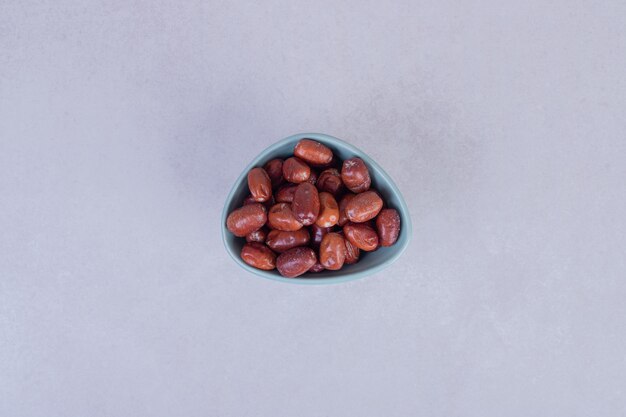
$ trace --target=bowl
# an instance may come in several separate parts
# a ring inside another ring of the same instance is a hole
[[[270,146],[255,158],[242,172],[235,182],[226,199],[221,218],[223,242],[227,251],[233,260],[242,268],[258,276],[282,282],[305,284],[334,284],[359,279],[383,270],[399,258],[406,249],[412,236],[412,225],[407,205],[399,190],[390,177],[374,160],[353,145],[331,136],[318,133],[303,133],[290,136]],[[247,175],[250,169],[263,166],[273,158],[285,158],[293,155],[294,147],[299,140],[304,138],[309,138],[319,141],[331,149],[336,156],[343,160],[355,157],[361,158],[368,166],[372,182],[372,187],[380,193],[389,207],[397,210],[401,219],[401,229],[397,242],[389,247],[381,247],[372,252],[361,251],[359,262],[351,265],[345,265],[342,269],[335,271],[326,270],[318,273],[307,273],[295,278],[282,277],[277,270],[269,271],[260,270],[246,264],[240,257],[240,252],[245,242],[245,238],[238,238],[228,231],[226,224],[226,220],[229,213],[241,206],[243,201],[249,194],[247,183]]]

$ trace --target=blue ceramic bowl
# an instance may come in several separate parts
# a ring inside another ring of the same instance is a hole
[[[242,268],[258,276],[283,282],[307,284],[328,284],[344,282],[364,277],[382,270],[399,258],[406,249],[412,236],[412,225],[408,209],[400,192],[390,177],[379,165],[363,152],[348,143],[328,135],[315,133],[304,133],[290,136],[272,145],[266,149],[248,165],[237,179],[226,200],[221,218],[223,241],[227,251],[234,261]],[[247,184],[247,172],[254,167],[261,167],[270,160],[276,158],[285,158],[293,155],[294,146],[301,138],[310,138],[318,141],[329,147],[339,159],[343,160],[358,156],[365,162],[369,169],[373,188],[380,192],[389,208],[394,208],[399,212],[401,219],[401,230],[398,240],[393,246],[380,248],[372,252],[361,251],[360,261],[355,264],[344,266],[341,270],[333,271],[326,270],[319,273],[307,273],[295,278],[286,278],[281,276],[277,270],[265,271],[254,268],[246,264],[240,257],[241,248],[245,243],[245,239],[236,237],[227,230],[226,221],[228,214],[240,206],[249,192]]]

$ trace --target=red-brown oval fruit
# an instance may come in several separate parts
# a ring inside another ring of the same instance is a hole
[[[279,255],[276,261],[276,265],[278,270],[281,275],[290,278],[296,277],[303,274],[309,270],[317,261],[315,253],[311,248],[305,247],[295,247]]]
[[[334,197],[330,193],[324,192],[319,193],[320,209],[319,214],[315,223],[317,225],[321,227],[331,227],[337,224],[339,217],[339,210],[338,205]]]
[[[358,248],[365,251],[372,251],[378,248],[378,236],[375,230],[367,223],[356,223],[348,222],[343,228],[345,238]]]
[[[325,269],[322,264],[318,261],[310,268],[308,272],[315,273],[317,273],[322,271]]]
[[[263,203],[267,210],[268,210],[276,203],[273,194],[270,198],[270,199]]]
[[[227,219],[227,229],[237,237],[243,237],[257,230],[263,226],[267,220],[266,208],[261,203],[254,203],[239,208],[230,213]]]
[[[263,227],[259,229],[246,235],[246,240],[248,243],[253,242],[257,242],[264,243],[266,239],[268,233],[267,228]]]
[[[264,168],[268,175],[271,181],[272,187],[274,189],[281,185],[284,181],[282,170],[283,164],[283,159],[273,159],[265,164]]]
[[[336,270],[341,269],[345,261],[346,255],[346,247],[344,241],[344,237],[337,233],[328,233],[322,240],[319,251],[319,260],[326,270]]]
[[[329,193],[336,197],[343,191],[343,182],[341,178],[341,175],[337,169],[333,168],[329,168],[321,172],[317,181],[316,185],[319,191],[324,191]]]
[[[360,158],[351,158],[343,162],[341,174],[342,180],[345,186],[351,191],[355,193],[360,193],[368,190],[371,184],[371,180],[368,168]]]
[[[321,243],[322,240],[325,235],[330,232],[332,228],[319,227],[316,223],[310,226],[311,242],[311,246],[317,249]]]
[[[334,168],[340,170],[342,165],[342,160],[340,160],[334,153],[333,156],[330,162],[329,163],[322,166],[320,167],[325,169],[330,168]]]
[[[268,211],[275,203],[275,201],[273,195],[268,199],[268,200],[262,203],[266,208]],[[243,201],[243,205],[246,205],[253,204],[257,203],[252,195],[248,195]]]
[[[296,145],[294,149],[294,155],[313,165],[325,165],[331,162],[333,155],[332,151],[327,147],[319,142],[309,139],[301,139]]]
[[[357,262],[358,262],[360,255],[360,249],[354,245],[348,240],[344,238],[344,242],[346,247],[346,253],[345,264],[353,264]]]
[[[346,213],[346,207],[349,202],[355,197],[355,194],[349,193],[345,195],[344,195],[339,204],[339,216],[338,225],[343,227],[349,220],[348,219]]]
[[[254,201],[259,202],[265,202],[269,200],[272,195],[272,188],[271,181],[266,171],[262,168],[257,167],[250,170],[247,177],[248,181],[248,185],[249,189]]]
[[[285,202],[286,203],[292,203],[294,194],[297,187],[297,185],[293,184],[283,185],[275,194],[276,202],[281,203]]]
[[[273,229],[284,231],[295,231],[301,229],[303,226],[294,216],[289,203],[278,203],[269,210],[268,217],[268,225]]]
[[[272,230],[269,232],[265,242],[270,248],[276,252],[281,253],[295,247],[308,245],[310,241],[310,236],[308,230],[304,228],[294,231],[286,231]]]
[[[245,199],[244,198],[243,205],[247,205],[257,203],[252,195],[248,195]]]
[[[315,186],[318,179],[318,174],[316,170],[312,169],[308,180],[306,181]]]
[[[317,219],[320,209],[320,203],[318,191],[312,184],[306,182],[299,184],[295,191],[292,206],[292,210],[296,219],[305,226],[308,226],[314,223]]]
[[[295,157],[291,157],[284,161],[283,166],[283,175],[284,179],[292,183],[301,183],[306,181],[310,178],[311,171],[310,167],[306,163],[300,159]]]
[[[262,270],[273,270],[276,266],[276,254],[265,245],[258,242],[251,242],[244,245],[241,251],[241,258],[249,265]]]
[[[397,241],[400,231],[400,217],[398,212],[394,209],[383,209],[376,219],[376,226],[378,233],[380,245],[384,247],[393,245]]]
[[[383,201],[377,193],[373,191],[369,191],[358,194],[348,202],[345,208],[345,212],[348,219],[349,220],[356,223],[361,223],[372,219],[378,215],[383,206]]]

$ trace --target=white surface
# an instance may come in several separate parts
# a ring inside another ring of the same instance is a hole
[[[0,413],[4,416],[487,416],[614,416],[626,414],[626,245],[625,34],[626,8],[622,1],[498,2],[315,2],[111,2],[3,0],[0,9]],[[227,190],[246,163],[269,144],[298,131],[320,131],[348,140],[371,155],[393,176],[413,211],[415,238],[405,257],[383,274],[343,285],[311,288],[266,281],[240,271],[223,250],[219,234],[219,215]]]

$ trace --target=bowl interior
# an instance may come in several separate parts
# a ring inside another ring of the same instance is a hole
[[[248,165],[236,181],[227,198],[222,216],[222,235],[225,246],[231,257],[243,268],[255,274],[267,278],[287,282],[307,284],[326,284],[342,282],[363,277],[381,270],[389,265],[401,255],[408,245],[412,234],[412,228],[409,213],[405,202],[400,192],[391,179],[378,164],[364,153],[350,144],[328,135],[311,133],[304,133],[291,136],[276,143],[265,150]],[[344,266],[340,271],[323,271],[319,273],[307,273],[296,278],[285,278],[280,275],[277,270],[269,271],[264,271],[251,267],[241,260],[240,253],[246,239],[234,237],[226,228],[226,219],[229,213],[242,205],[243,200],[249,193],[247,185],[247,173],[252,167],[262,166],[271,159],[288,157],[292,155],[295,144],[302,138],[309,138],[317,140],[332,149],[335,155],[343,160],[353,157],[360,157],[368,166],[372,182],[372,187],[379,191],[389,207],[398,210],[401,218],[401,231],[397,242],[391,247],[380,248],[373,252],[361,251],[360,261],[355,264]]]

